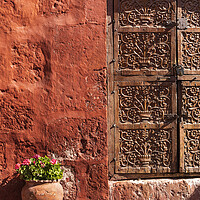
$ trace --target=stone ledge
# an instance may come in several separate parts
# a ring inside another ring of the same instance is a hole
[[[113,200],[200,200],[200,178],[195,178],[191,179],[162,179],[142,180],[114,181],[109,181],[110,198],[108,199]]]

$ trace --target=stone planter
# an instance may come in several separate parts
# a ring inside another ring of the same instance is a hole
[[[63,200],[63,189],[61,185],[58,181],[50,181],[46,180],[48,181],[26,181],[26,185],[22,188],[21,197],[22,195],[22,200]]]

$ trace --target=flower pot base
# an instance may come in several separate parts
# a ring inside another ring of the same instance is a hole
[[[25,186],[23,188],[21,193],[22,199],[23,200],[63,200],[63,189],[60,183],[58,182],[54,182],[36,181],[27,181]]]

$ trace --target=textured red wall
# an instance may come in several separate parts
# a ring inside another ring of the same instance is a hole
[[[62,183],[65,189],[65,199],[107,199],[108,194],[107,165],[106,103],[106,51],[105,40],[106,0],[0,0],[0,133],[0,200],[20,200],[20,191],[24,183],[15,176],[14,164],[37,153],[43,155],[47,154],[55,156],[64,165],[65,175]]]

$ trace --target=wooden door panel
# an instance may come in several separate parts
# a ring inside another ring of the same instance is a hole
[[[118,33],[118,49],[116,46],[116,51],[118,51],[118,56],[116,59],[116,65],[115,67],[117,71],[122,73],[122,75],[168,75],[173,74],[173,70],[175,47],[173,39],[174,37],[174,32],[173,30],[166,32],[155,32],[159,30],[154,30],[154,32],[122,32]]]
[[[175,43],[175,27],[168,25],[176,22],[175,15],[176,5],[173,0],[158,1],[148,0],[136,0],[132,1],[128,0],[115,0],[115,30],[114,34],[115,44],[114,49],[115,69],[114,74],[119,75],[173,75],[173,64],[175,64],[176,48]]]
[[[113,62],[113,94],[115,94],[114,107],[113,113],[115,118],[114,149],[115,166],[113,166],[116,174],[125,175],[125,173],[142,175],[151,173],[155,176],[178,172],[178,168],[180,173],[200,173],[200,75],[200,0],[114,0],[114,18],[113,35],[114,39]],[[183,77],[174,67],[180,68],[180,64],[184,71]],[[179,155],[177,152],[177,144],[180,148]],[[179,145],[177,143],[177,136],[180,142]],[[177,104],[178,106],[178,116],[177,113]]]
[[[177,111],[176,106],[173,102],[176,102],[176,86],[175,82],[161,82],[131,81],[125,82],[116,82],[115,85],[116,90],[115,103],[115,117],[116,121],[115,146],[116,163],[115,167],[116,173],[166,173],[175,172],[177,168],[177,146],[176,130],[177,124],[176,115]]]
[[[200,82],[196,81],[182,81],[182,84],[181,89],[182,93],[181,100],[182,98],[181,113],[180,134],[180,171],[185,173],[200,172]]]
[[[118,0],[120,1],[115,1],[115,7],[118,11],[116,14],[118,15],[116,19],[120,27],[131,27],[135,28],[140,27],[146,27],[144,26],[150,27],[154,27],[156,28],[166,26],[166,24],[170,21],[175,21],[175,13],[176,5],[175,1],[171,0],[162,0],[164,1],[156,0],[131,0],[133,1],[127,0]]]
[[[178,0],[178,18],[186,18],[187,20],[187,28],[200,28],[200,1],[198,0]]]
[[[178,63],[183,66],[184,70],[184,75],[200,75],[200,50],[199,52],[200,46],[200,29],[191,29],[191,28],[184,31],[179,31],[178,35],[179,37],[179,42]]]
[[[200,1],[198,0],[179,0],[178,3],[178,19],[184,19],[186,25],[184,30],[178,30],[178,63],[180,66],[181,64],[184,69],[184,74],[187,75],[200,75],[200,53],[199,51],[200,45]]]
[[[142,123],[148,121],[149,124],[158,124],[169,123],[170,118],[177,113],[176,108],[176,93],[176,86],[175,82],[163,82],[159,81],[153,82],[150,81],[149,82],[143,81],[115,82],[116,94],[117,94],[115,99],[116,103],[116,116],[115,116],[117,124],[122,124],[126,125],[131,124],[131,127],[133,124]]]
[[[187,173],[196,173],[200,172],[200,136],[199,138],[200,128],[200,82],[197,80],[200,80],[200,51],[199,53],[200,45],[200,0],[178,0],[178,19],[183,18],[187,19],[187,27],[183,30],[178,30],[178,64],[182,66],[184,70],[184,77],[178,77],[181,83],[181,85],[179,89],[180,93],[179,101],[180,105],[180,145],[180,172]]]
[[[176,131],[171,127],[168,128],[165,127],[158,129],[147,128],[149,129],[125,129],[117,128],[117,135],[115,139],[116,147],[116,173],[156,173],[158,174],[175,172],[177,167],[177,161],[175,148],[176,142]]]

